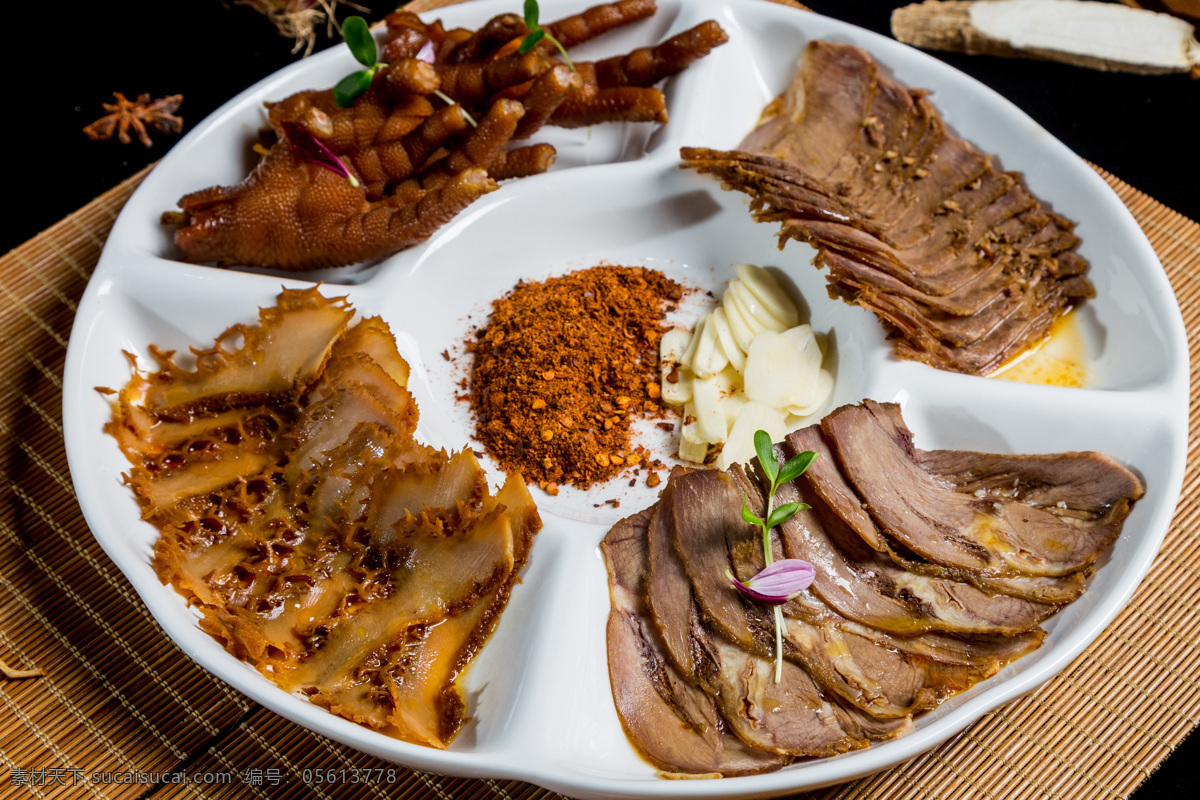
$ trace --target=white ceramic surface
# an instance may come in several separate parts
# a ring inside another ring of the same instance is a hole
[[[1070,662],[1115,617],[1149,567],[1167,528],[1180,491],[1186,448],[1188,356],[1180,312],[1160,264],[1128,211],[1091,169],[1025,115],[982,85],[915,50],[836,21],[757,0],[662,0],[657,16],[580,48],[579,58],[623,52],[715,17],[731,41],[666,85],[671,121],[666,127],[624,125],[545,133],[561,154],[553,172],[506,185],[468,208],[426,244],[366,268],[294,276],[228,271],[176,262],[159,216],[188,191],[243,178],[247,147],[262,120],[262,102],[313,86],[329,85],[356,67],[343,47],[297,63],[244,92],[190,132],[148,177],[122,212],[80,306],[68,353],[63,399],[67,451],[81,506],[95,536],[172,639],[198,663],[251,698],[308,728],[385,759],[419,769],[467,776],[516,778],[584,797],[768,796],[838,782],[886,767],[930,748],[993,708],[1040,685]],[[144,357],[151,342],[170,349],[206,343],[233,322],[252,322],[281,288],[324,278],[326,293],[347,294],[362,314],[380,314],[390,323],[413,370],[411,384],[421,409],[420,434],[433,445],[461,448],[472,436],[464,405],[452,400],[462,370],[438,356],[446,348],[458,355],[472,325],[483,321],[489,303],[522,278],[536,279],[602,263],[651,265],[688,284],[718,291],[742,260],[772,266],[802,294],[814,328],[833,332],[838,380],[832,406],[870,398],[901,401],[919,446],[1027,453],[1098,449],[1139,470],[1149,487],[1086,596],[1050,621],[1045,647],[918,720],[914,734],[836,758],[800,763],[773,774],[720,780],[664,781],[633,752],[617,720],[608,684],[604,639],[609,600],[598,543],[612,522],[653,502],[653,490],[620,482],[588,492],[566,489],[555,499],[536,492],[545,522],[526,572],[496,632],[466,677],[472,721],[446,752],[400,743],[348,722],[276,688],[201,632],[181,597],[158,581],[149,565],[155,530],[143,522],[120,474],[127,468],[114,440],[100,432],[110,408],[93,386],[121,386],[129,376],[122,350]],[[1099,296],[1082,310],[1097,380],[1088,390],[1046,388],[945,373],[894,359],[872,314],[829,299],[803,245],[775,248],[775,226],[751,223],[742,197],[677,166],[680,145],[733,147],[753,125],[761,108],[789,82],[803,47],[813,37],[850,42],[865,48],[901,82],[933,90],[933,101],[961,136],[998,155],[1003,168],[1023,171],[1032,190],[1075,221]],[[439,12],[448,25],[475,25],[519,5],[513,0],[485,0]],[[545,1],[542,16],[549,20],[587,6],[584,0]],[[620,497],[620,510],[593,504]]]

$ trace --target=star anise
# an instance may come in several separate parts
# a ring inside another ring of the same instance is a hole
[[[136,133],[139,140],[147,148],[153,144],[147,129],[148,124],[164,134],[177,134],[182,131],[183,119],[173,114],[183,101],[183,94],[166,96],[152,101],[149,94],[141,94],[136,101],[130,101],[121,92],[114,92],[115,104],[101,104],[108,114],[83,128],[83,132],[92,140],[108,140],[115,134],[121,143],[126,144],[131,142],[130,128]]]

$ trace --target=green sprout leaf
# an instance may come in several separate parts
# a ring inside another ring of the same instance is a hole
[[[748,508],[748,497],[744,492],[743,494],[742,518],[746,523],[760,527],[763,525],[763,521],[752,511]]]
[[[803,473],[818,455],[812,451],[806,451],[788,460],[781,469],[769,433],[764,430],[757,430],[752,438],[762,471],[771,482],[766,498],[766,522],[751,512],[748,507],[748,496],[743,492],[742,519],[749,524],[758,526],[761,532],[765,569],[760,575],[768,574],[774,561],[771,534],[771,529],[785,522],[798,512],[812,507],[802,502],[790,502],[773,509],[774,497],[780,485],[790,482]],[[782,638],[783,619],[779,605],[775,605],[776,662],[775,679],[776,684],[781,680],[783,659]],[[735,582],[744,595],[755,587]],[[796,559],[794,566],[803,566],[812,571],[812,565]]]
[[[333,94],[335,101],[340,108],[349,108],[356,99],[371,87],[374,69],[354,72],[342,79],[333,89]]]
[[[375,41],[365,20],[358,16],[350,16],[342,25],[343,38],[355,59],[368,68],[347,75],[334,87],[333,94],[336,104],[342,108],[349,108],[356,99],[369,89],[377,68],[384,65],[377,63],[377,50]]]
[[[760,463],[760,467],[772,483],[772,494],[774,494],[774,487],[777,482],[778,466],[770,435],[765,430],[759,430],[753,435],[754,447]]]
[[[772,528],[785,522],[798,512],[810,508],[807,504],[796,502],[791,502],[782,505],[774,509],[771,513],[766,524],[768,528]]]
[[[522,41],[518,49],[519,54],[525,54],[532,50],[538,43],[545,39],[553,43],[562,56],[566,64],[573,72],[577,72],[563,45],[552,35],[539,26],[539,8],[537,0],[525,0],[524,9],[524,20],[530,32]]]
[[[527,35],[518,48],[518,52],[522,54],[528,53],[531,50],[544,38],[546,34],[544,30],[539,28]]]
[[[805,472],[816,458],[818,454],[813,451],[806,451],[799,454],[788,461],[779,472],[776,483],[780,485],[790,482],[798,477]]]
[[[343,22],[342,29],[344,39],[355,59],[368,68],[372,68],[376,65],[377,57],[377,49],[375,40],[369,30],[367,22],[361,16],[351,16]]]

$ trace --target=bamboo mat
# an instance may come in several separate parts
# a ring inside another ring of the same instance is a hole
[[[66,466],[60,406],[65,349],[77,303],[117,213],[144,175],[139,174],[0,258],[0,659],[13,668],[38,668],[44,677],[0,682],[0,797],[192,798],[496,798],[520,800],[558,796],[529,784],[449,778],[401,769],[312,734],[253,703],[202,671],[171,643],[91,536],[79,512]],[[1191,457],[1196,441],[1200,339],[1200,226],[1100,170],[1146,231],[1176,289],[1188,332],[1193,372],[1189,458],[1180,506],[1156,564],[1120,617],[1064,672],[1034,694],[990,713],[944,746],[875,776],[806,795],[812,798],[1062,798],[1126,798],[1200,721],[1200,539],[1198,535],[1200,463]],[[387,781],[370,784],[305,785],[304,770],[395,769]],[[154,772],[230,775],[230,782],[211,785],[146,783]],[[91,773],[125,773],[136,783],[121,785],[92,784]]]

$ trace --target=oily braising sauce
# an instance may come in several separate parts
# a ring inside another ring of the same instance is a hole
[[[1074,388],[1083,388],[1089,385],[1092,379],[1087,346],[1078,314],[1067,314],[1056,322],[1049,335],[1038,347],[1032,349],[990,376],[999,379],[1026,383]]]

